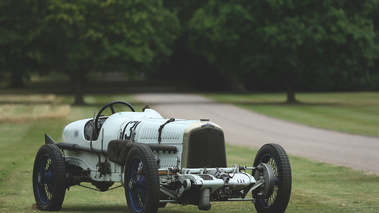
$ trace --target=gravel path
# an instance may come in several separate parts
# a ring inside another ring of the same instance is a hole
[[[379,138],[366,136],[348,134],[310,127],[273,118],[256,113],[227,104],[218,103],[200,96],[188,94],[163,94],[136,94],[135,97],[159,112],[165,117],[170,118],[196,119],[207,118],[223,127],[225,133],[226,143],[258,148],[264,144],[273,142],[282,145],[286,151],[290,154],[337,165],[346,166],[356,169],[375,173],[379,173]]]

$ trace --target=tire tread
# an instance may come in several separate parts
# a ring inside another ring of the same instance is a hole
[[[61,207],[63,203],[67,186],[66,169],[65,160],[61,151],[56,145],[52,144],[46,144],[41,146],[36,156],[34,164],[33,173],[33,188],[34,194],[38,209],[42,210],[51,211],[58,211]],[[54,188],[52,198],[50,202],[44,205],[39,199],[37,191],[35,184],[36,180],[36,169],[38,169],[39,158],[44,155],[45,154],[50,156],[54,169],[53,174],[54,172]]]
[[[291,168],[288,156],[283,147],[278,144],[273,143],[269,143],[262,146],[259,150],[254,161],[254,166],[257,166],[260,162],[261,157],[265,154],[269,153],[274,157],[277,164],[280,175],[279,189],[277,197],[272,207],[268,208],[264,208],[260,203],[256,202],[255,205],[257,212],[261,213],[277,213],[284,212],[288,205],[290,199],[292,184],[292,179]]]
[[[159,205],[159,198],[160,192],[159,181],[159,177],[158,170],[154,155],[150,148],[146,145],[142,144],[134,144],[133,148],[129,152],[126,160],[125,167],[125,182],[127,179],[126,177],[127,173],[128,163],[135,154],[139,155],[144,164],[147,180],[148,193],[145,206],[142,213],[153,213],[158,211]],[[130,205],[131,205],[129,199],[128,200],[127,185],[129,183],[125,183],[125,192],[128,205]],[[129,210],[133,213],[134,209],[130,206],[129,206]]]

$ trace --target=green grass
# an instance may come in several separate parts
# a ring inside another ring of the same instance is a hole
[[[379,92],[366,92],[364,93],[300,93],[296,96],[300,104],[285,104],[285,94],[243,94],[239,95],[231,94],[206,94],[206,96],[215,100],[236,105],[259,113],[278,118],[294,122],[322,128],[345,132],[356,134],[361,134],[375,136],[379,136]]]
[[[63,127],[70,122],[79,119],[91,117],[94,109],[99,109],[97,102],[104,103],[110,99],[117,98],[130,101],[130,97],[122,97],[100,96],[95,97],[87,96],[87,100],[93,99],[93,105],[87,106],[73,106],[70,115],[64,119],[54,119],[31,121],[20,123],[0,123],[0,212],[34,212],[31,205],[35,203],[31,183],[34,158],[39,148],[44,142],[44,132],[48,133],[53,138],[59,142]],[[312,161],[298,157],[290,156],[290,160],[293,174],[293,183],[291,199],[287,212],[376,212],[379,208],[379,176],[358,171],[347,168]],[[112,191],[101,193],[74,186],[67,191],[61,212],[128,212],[125,199],[124,190],[120,188]],[[233,164],[251,165],[257,150],[244,147],[227,145],[227,155],[229,166]],[[253,204],[246,202],[224,202],[222,203],[212,203],[212,209],[208,212],[255,212]],[[161,212],[173,213],[178,212],[202,212],[195,206],[187,206],[168,204],[166,208],[158,210]]]

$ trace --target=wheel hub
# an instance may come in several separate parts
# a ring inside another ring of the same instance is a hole
[[[132,189],[133,189],[136,183],[132,180],[130,180],[128,186],[129,184],[129,188]]]
[[[265,182],[264,183],[261,190],[258,194],[258,196],[264,198],[264,199],[268,198],[271,194],[273,190],[275,183],[275,176],[272,168],[271,165],[264,163],[260,163],[262,164],[259,164],[256,171],[255,172],[254,176],[256,180],[262,180]]]

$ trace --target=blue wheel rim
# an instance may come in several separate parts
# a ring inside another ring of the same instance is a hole
[[[54,168],[50,156],[46,154],[42,155],[39,161],[37,172],[37,177],[35,181],[38,197],[41,202],[42,203],[46,205],[47,204],[51,201],[54,188],[54,172],[53,174]]]
[[[266,199],[259,199],[259,201],[262,205],[265,208],[269,208],[274,204],[276,199],[278,195],[279,187],[279,183],[280,177],[278,169],[277,164],[274,157],[270,154],[266,154],[261,157],[260,162],[269,164],[272,168],[274,173],[275,180],[275,184],[271,196]]]
[[[145,174],[142,161],[138,156],[134,156],[136,157],[133,157],[129,165],[128,169],[129,173],[128,173],[126,182],[130,202],[133,208],[136,212],[142,212],[146,203],[147,189],[146,177]]]

